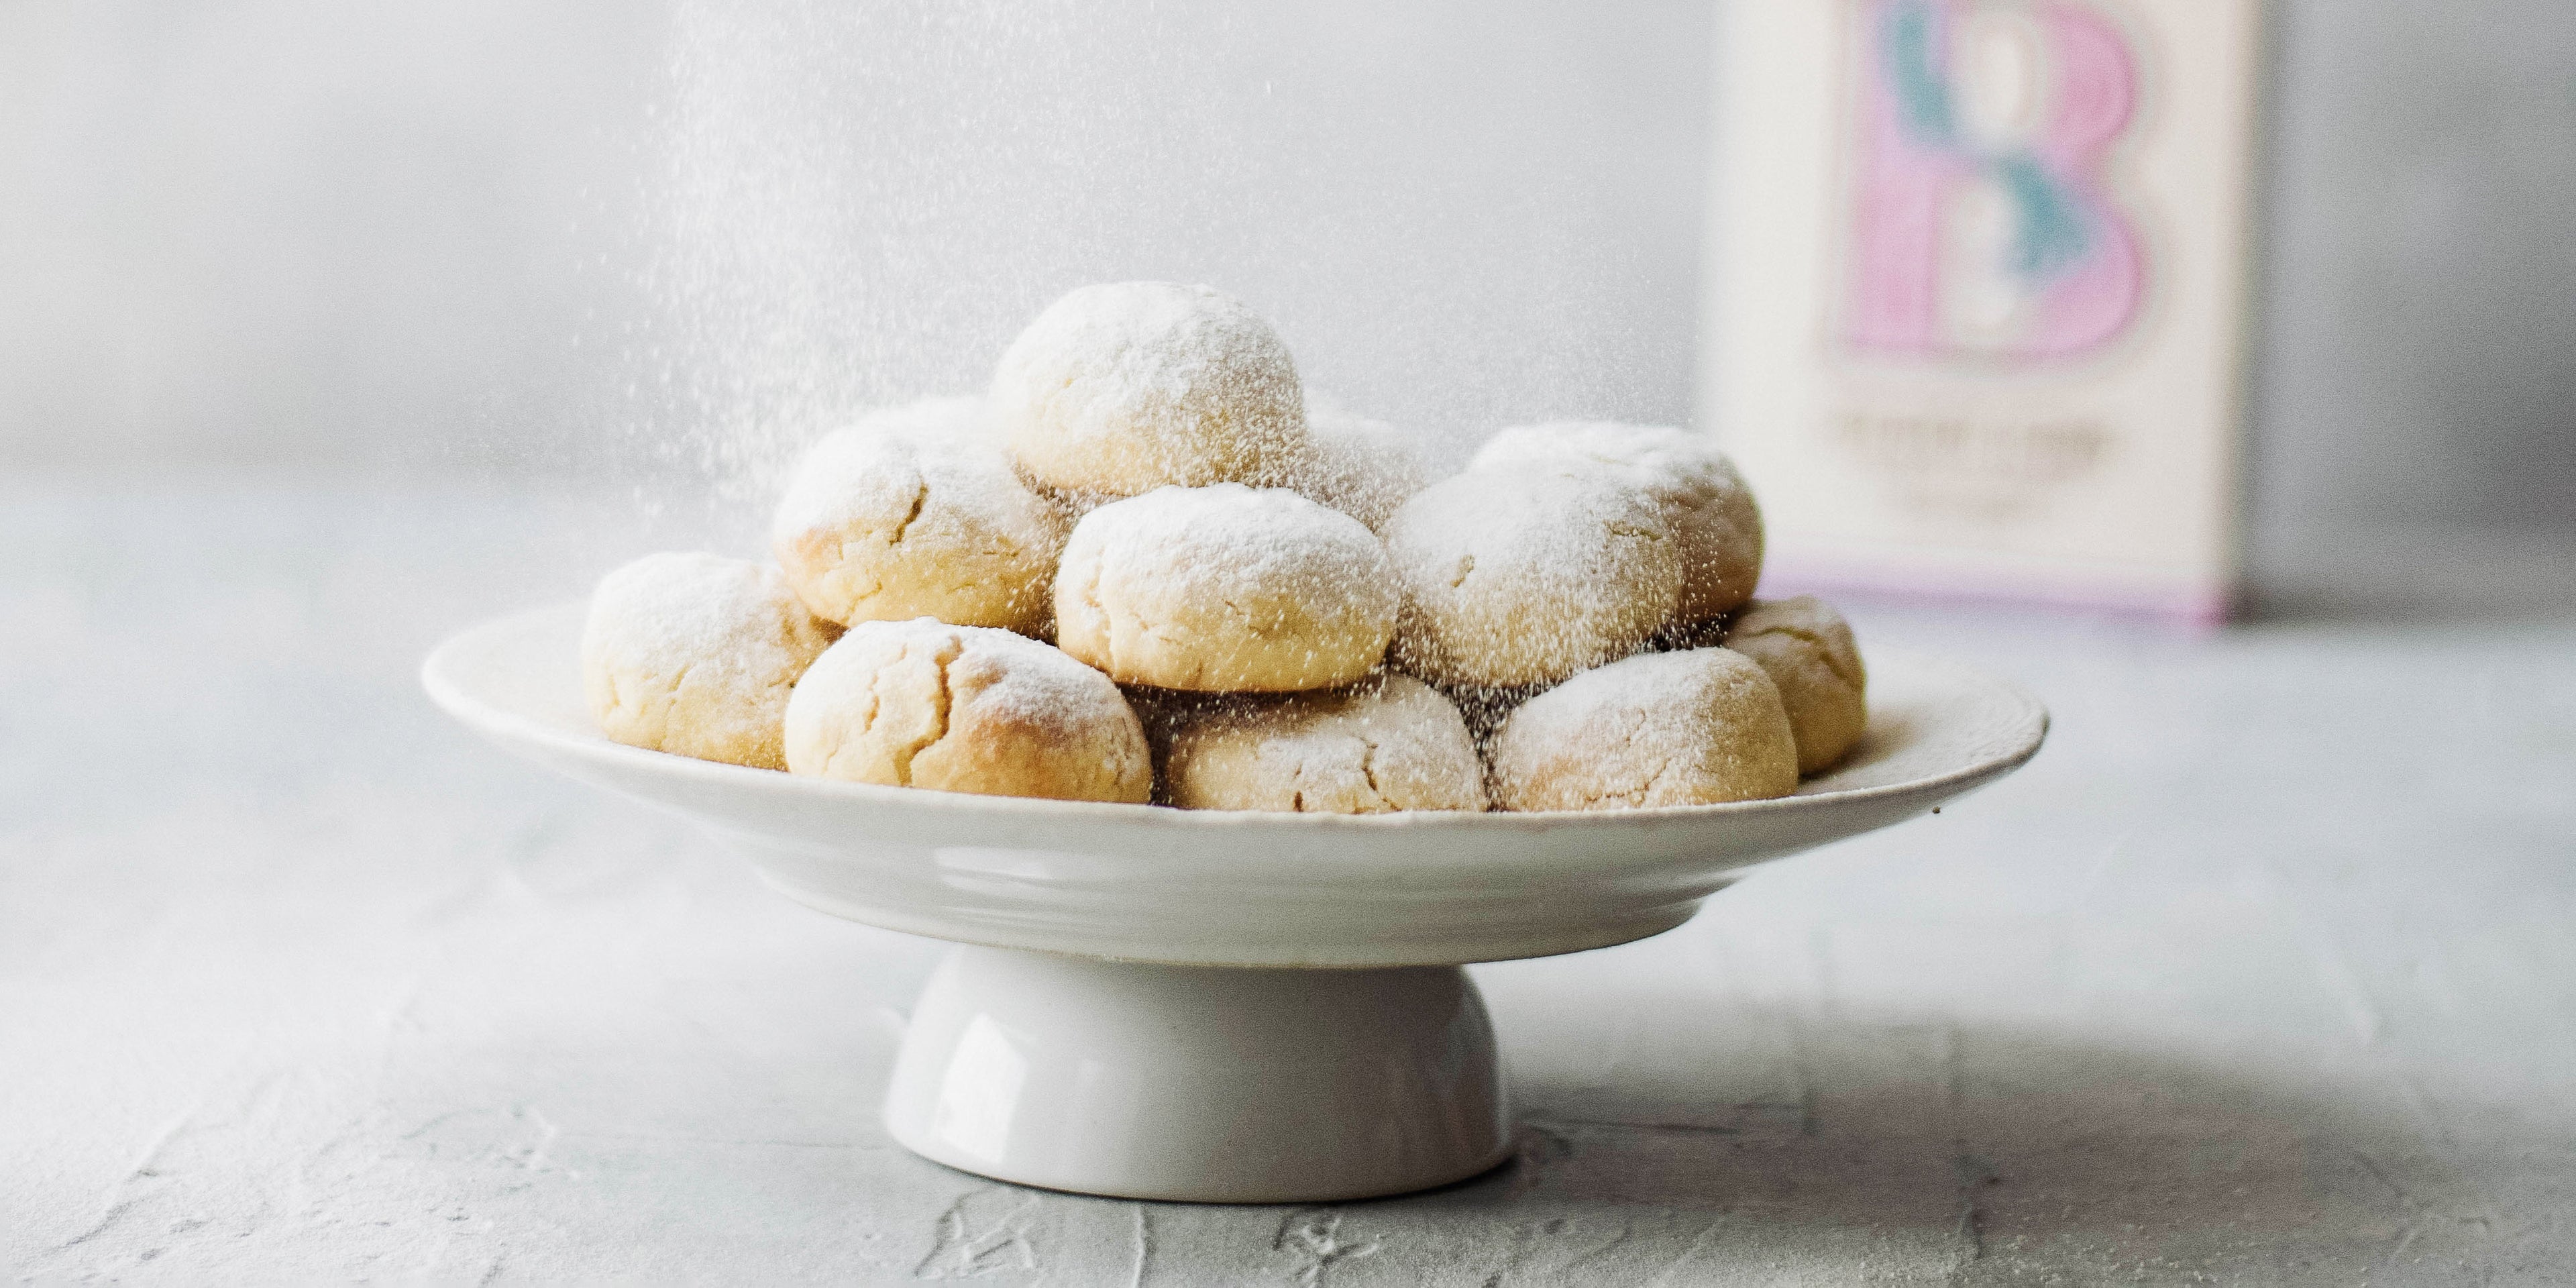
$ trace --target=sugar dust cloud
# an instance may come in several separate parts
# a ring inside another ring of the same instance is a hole
[[[1660,285],[1663,315],[1639,308],[1638,253],[1585,171],[1540,159],[1615,153],[1635,139],[1573,149],[1566,131],[1615,128],[1580,112],[1581,71],[1463,26],[1454,39],[1357,6],[1296,15],[1214,12],[1191,6],[1019,3],[835,5],[816,0],[684,1],[670,20],[667,95],[648,144],[659,151],[639,212],[652,248],[644,284],[653,315],[626,340],[632,371],[619,453],[649,462],[654,504],[701,504],[720,531],[746,542],[804,445],[867,408],[922,395],[980,391],[1009,337],[1061,292],[1088,281],[1148,278],[1211,282],[1277,320],[1310,387],[1464,450],[1481,434],[1512,420],[1572,414],[1673,420],[1686,408],[1689,282]]]

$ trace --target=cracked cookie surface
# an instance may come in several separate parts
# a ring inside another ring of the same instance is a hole
[[[977,794],[1143,803],[1151,796],[1151,761],[1142,728],[1126,700],[1106,677],[1050,646],[1000,629],[950,625],[924,618],[903,622],[864,622],[854,626],[804,673],[785,708],[785,767],[801,775]]]
[[[942,397],[880,411],[821,440],[804,460],[775,514],[771,536],[774,553],[797,594],[816,615],[840,623],[932,616],[944,621],[1043,635],[1049,626],[1051,578],[1069,526],[1062,512],[1016,477],[978,399]]]
[[[1387,674],[1348,688],[1270,698],[1223,698],[1177,708],[1157,723],[1168,801],[1181,808],[1365,814],[1409,810],[1483,810],[1488,807],[1481,764],[1459,711],[1444,695],[1408,676]]]

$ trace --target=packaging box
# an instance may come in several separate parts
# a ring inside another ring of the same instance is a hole
[[[2259,0],[1732,0],[1721,21],[1719,161],[1702,415],[1760,492],[1772,543],[1765,593],[1841,588],[2052,601],[2213,622],[2227,611],[2236,567],[2240,411],[2249,271],[2249,196],[2262,16]]]

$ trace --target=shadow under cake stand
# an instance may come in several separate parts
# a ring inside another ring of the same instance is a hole
[[[887,1128],[907,1148],[954,1168],[1013,1182],[1124,1198],[1231,1202],[1310,1202],[1393,1194],[1453,1182],[1497,1165],[1510,1150],[1510,1115],[1486,1008],[1462,964],[1574,952],[1632,941],[1680,925],[1742,868],[1902,821],[2012,772],[2039,749],[2047,713],[2019,689],[1956,664],[1898,653],[1872,653],[1870,728],[1848,760],[1787,798],[1723,805],[1587,813],[1326,815],[1182,811],[1146,806],[992,797],[819,780],[642,750],[606,740],[587,711],[577,670],[583,607],[570,605],[500,619],[448,640],[424,664],[423,683],[437,704],[489,741],[558,771],[690,818],[741,853],[783,894],[837,917],[956,943],[911,1014],[884,1107]]]

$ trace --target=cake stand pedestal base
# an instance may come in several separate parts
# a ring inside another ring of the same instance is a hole
[[[901,1144],[947,1166],[1003,1180],[1061,1190],[1137,1199],[1256,1203],[1315,1202],[1403,1193],[1460,1180],[1498,1165],[1509,1153],[1509,1116],[1488,1015],[1475,985],[1460,967],[1324,970],[1171,966],[968,946],[951,951],[916,1005],[888,1093],[884,1121]]]

